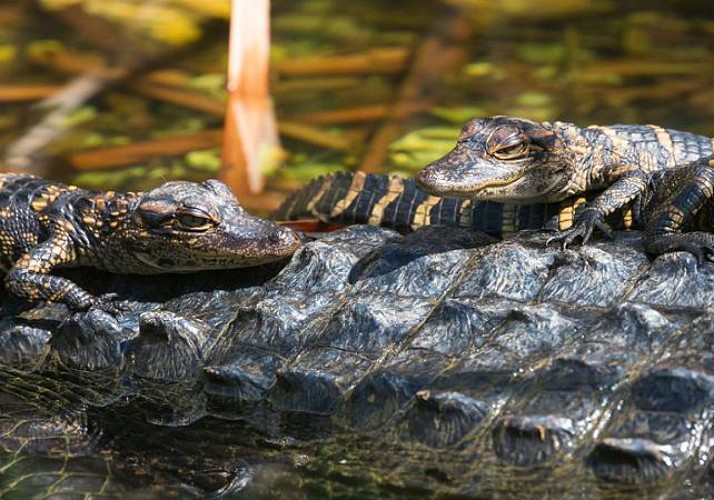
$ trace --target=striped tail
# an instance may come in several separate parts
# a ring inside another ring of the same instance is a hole
[[[289,197],[271,216],[276,220],[295,220],[311,218],[338,225],[361,224],[377,225],[394,229],[402,233],[411,231],[426,225],[443,225],[469,228],[500,237],[525,229],[566,229],[572,223],[574,204],[565,205],[561,203],[519,205],[432,196],[419,189],[413,179],[359,172],[342,172],[315,179]]]

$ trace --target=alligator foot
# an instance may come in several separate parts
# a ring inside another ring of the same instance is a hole
[[[595,228],[599,229],[609,239],[613,238],[611,229],[604,221],[603,214],[598,210],[586,208],[574,224],[572,228],[561,232],[550,238],[546,241],[546,247],[552,242],[561,242],[563,251],[579,237],[583,246],[587,243],[592,235]]]
[[[107,293],[98,297],[94,297],[90,306],[90,309],[95,309],[103,311],[117,318],[130,309],[130,304],[126,301],[117,300],[118,295],[115,293]]]
[[[643,244],[647,252],[657,255],[667,252],[680,251],[685,251],[691,253],[696,257],[698,265],[702,265],[707,260],[714,261],[714,234],[703,232],[692,232],[683,234],[679,233],[661,235],[651,235],[645,234],[643,238]]]

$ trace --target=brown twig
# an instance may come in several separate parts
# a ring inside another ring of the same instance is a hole
[[[279,76],[333,75],[348,75],[386,73],[390,74],[399,73],[405,69],[409,55],[406,49],[399,47],[385,47],[371,49],[363,53],[328,56],[311,56],[274,62],[274,71]]]
[[[141,78],[127,84],[128,88],[142,95],[161,101],[167,102],[198,111],[217,116],[224,116],[226,107],[225,103],[200,92],[188,89],[161,84],[154,83],[145,78]]]
[[[326,76],[322,77],[307,77],[278,80],[273,81],[271,89],[273,95],[283,94],[290,94],[294,95],[303,92],[332,91],[349,89],[353,89],[364,85],[364,80],[358,76]]]
[[[8,165],[13,168],[20,169],[30,168],[38,152],[64,134],[66,129],[62,126],[66,123],[67,117],[85,102],[100,92],[109,84],[114,83],[114,79],[102,78],[88,74],[73,79],[60,91],[41,101],[37,106],[51,110],[37,123],[29,128],[22,136],[7,147],[5,158]]]
[[[349,122],[356,122],[375,121],[383,119],[389,115],[390,107],[386,104],[373,104],[375,105],[364,106],[356,108],[351,108],[308,113],[297,116],[295,120],[301,123],[318,124],[331,124]]]
[[[154,71],[125,84],[127,88],[139,94],[147,97],[220,117],[224,117],[226,105],[223,101],[206,95],[200,92],[182,87],[190,77],[174,72]],[[63,51],[54,53],[49,53],[36,61],[59,72],[73,74],[81,72],[85,64],[93,65],[93,72],[102,76],[121,75],[115,71],[108,69],[96,57],[69,51]],[[288,137],[323,147],[335,149],[349,149],[352,144],[316,127],[308,127],[300,126],[296,123],[287,122],[278,126],[280,133]],[[2,98],[2,87],[0,87],[0,101]]]
[[[141,164],[159,155],[172,156],[183,154],[194,150],[211,148],[220,146],[223,136],[223,131],[218,129],[210,129],[190,134],[139,142],[123,146],[102,147],[75,153],[68,157],[68,162],[71,167],[81,171],[102,170],[116,168],[136,164]]]
[[[306,123],[322,125],[329,125],[339,123],[350,123],[375,121],[387,118],[391,109],[388,104],[374,104],[376,105],[365,106],[354,108],[316,112],[304,114],[295,117],[295,121],[302,123]],[[415,103],[410,110],[412,112],[418,112],[427,110],[430,106],[426,103]]]
[[[20,85],[4,85],[0,86],[0,103],[30,101],[35,101],[47,98],[60,91],[63,87],[59,85],[24,84]]]
[[[111,24],[100,18],[84,11],[81,6],[73,5],[58,11],[54,14],[71,26],[87,39],[102,38],[96,41],[101,47],[122,53],[131,62],[114,67],[109,67],[101,57],[76,58],[66,59],[64,51],[46,52],[36,56],[46,64],[58,67],[60,71],[77,75],[55,93],[44,98],[38,103],[38,107],[49,110],[37,123],[29,128],[22,136],[7,147],[6,160],[11,168],[22,169],[30,167],[40,151],[65,133],[64,125],[68,116],[87,101],[101,92],[108,86],[116,83],[131,74],[147,61],[147,56],[139,45],[115,30]]]
[[[15,23],[19,24],[21,20],[27,7],[26,4],[21,5],[17,5],[3,6],[0,7],[0,25],[4,25],[8,26]]]
[[[282,121],[278,124],[278,129],[280,133],[286,136],[322,147],[339,150],[346,150],[351,149],[351,143],[342,136],[332,135],[318,128],[309,126],[301,123]]]
[[[572,78],[586,81],[599,78],[603,75],[614,74],[621,76],[664,76],[687,75],[700,75],[710,71],[713,63],[712,59],[687,62],[675,62],[671,61],[655,62],[632,58],[625,58],[617,60],[590,64],[579,67],[578,72],[573,74]]]

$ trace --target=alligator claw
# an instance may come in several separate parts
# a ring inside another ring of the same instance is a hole
[[[555,235],[546,241],[546,247],[553,241],[560,242],[563,250],[567,249],[568,245],[573,244],[579,237],[581,240],[581,244],[584,245],[590,240],[595,228],[599,229],[607,238],[612,239],[613,237],[612,230],[603,220],[602,214],[598,211],[593,209],[587,210],[587,208],[574,224],[572,228]]]

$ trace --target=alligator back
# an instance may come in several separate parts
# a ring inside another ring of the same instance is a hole
[[[0,271],[6,271],[21,256],[48,237],[51,221],[48,213],[53,204],[59,204],[62,199],[69,197],[76,197],[77,189],[63,184],[28,175],[14,174],[0,174]]]
[[[513,204],[434,196],[422,191],[413,179],[360,172],[340,172],[315,179],[289,197],[270,217],[276,220],[296,220],[308,218],[315,218],[327,223],[340,225],[365,224],[382,226],[404,233],[429,225],[440,225],[469,228],[498,237],[507,236],[520,230],[555,229],[565,230],[570,227],[577,211],[587,200],[581,197],[569,199],[559,203]],[[629,228],[629,221],[618,213],[610,222],[617,229]]]

